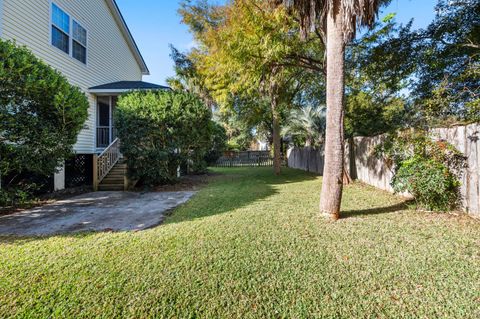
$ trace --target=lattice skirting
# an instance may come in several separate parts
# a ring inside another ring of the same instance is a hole
[[[65,186],[68,188],[84,186],[91,186],[93,183],[93,154],[76,154],[75,156],[65,162]]]

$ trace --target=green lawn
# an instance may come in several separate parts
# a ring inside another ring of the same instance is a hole
[[[268,168],[216,169],[220,174],[190,202],[174,212],[163,225],[147,231],[132,233],[101,233],[25,239],[0,238],[0,317],[87,318],[97,317],[242,318],[480,318],[480,222],[468,218],[409,211],[401,200],[386,193],[358,184],[347,187],[344,198],[343,219],[335,223],[325,221],[317,216],[321,179],[299,171],[288,170],[280,177],[274,177]]]

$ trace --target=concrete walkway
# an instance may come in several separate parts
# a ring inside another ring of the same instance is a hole
[[[85,231],[130,231],[146,229],[157,225],[162,222],[167,211],[184,203],[193,196],[196,192],[172,192],[142,193],[120,192],[96,192],[78,196],[41,207],[5,216],[0,216],[0,235],[31,236],[61,234]]]

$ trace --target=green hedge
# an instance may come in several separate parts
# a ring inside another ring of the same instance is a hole
[[[121,141],[121,150],[126,158],[129,169],[129,174],[132,179],[139,180],[147,186],[176,181],[177,168],[185,163],[191,172],[203,172],[206,168],[205,156],[212,148],[212,140],[214,125],[211,119],[212,115],[210,109],[206,106],[194,95],[188,93],[166,90],[164,91],[132,92],[121,97],[118,102],[117,110],[115,115],[118,134]]]
[[[16,199],[7,194],[22,194],[18,197],[24,200],[25,194],[20,190],[24,190],[29,194],[42,185],[34,185],[28,176],[51,176],[62,162],[72,154],[72,149],[82,128],[88,116],[88,101],[85,95],[78,88],[71,85],[64,76],[37,58],[26,47],[17,47],[14,42],[0,40],[0,173],[2,177],[2,188],[0,196],[0,206],[14,203]]]

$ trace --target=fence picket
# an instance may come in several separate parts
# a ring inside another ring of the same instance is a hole
[[[269,151],[255,151],[235,152],[229,151],[224,153],[222,157],[216,162],[214,166],[217,167],[272,167],[273,165],[273,160],[271,156]]]

